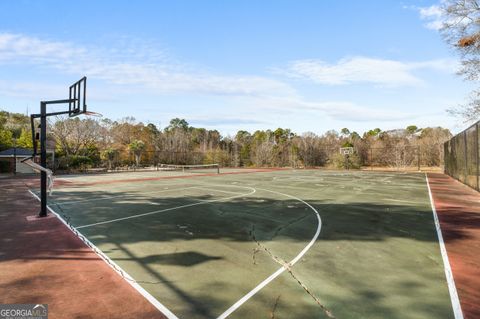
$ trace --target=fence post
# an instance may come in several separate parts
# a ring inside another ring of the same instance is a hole
[[[370,148],[370,167],[372,171],[373,169],[373,150],[374,149]]]
[[[465,166],[464,175],[464,179],[463,183],[467,183],[468,171],[468,158],[467,141],[467,134],[466,129],[463,133],[464,145],[464,149],[465,155],[464,153]]]
[[[476,167],[476,181],[477,179],[476,187],[477,191],[480,190],[479,179],[480,172],[479,169],[479,135],[478,137],[479,132],[478,131],[479,127],[479,123],[477,122],[475,125],[475,143]]]
[[[450,174],[448,166],[447,161],[451,160],[450,159],[451,154],[448,151],[448,145],[450,144],[450,140],[445,142],[444,141],[443,148],[443,172],[448,175],[452,175]]]

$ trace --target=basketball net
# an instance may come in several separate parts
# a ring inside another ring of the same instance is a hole
[[[86,112],[82,113],[83,115],[97,117],[103,117],[103,115],[99,113],[91,111],[84,111]]]
[[[54,180],[53,177],[53,172],[49,169],[45,168],[40,165],[36,163],[31,159],[26,159],[28,160],[23,161],[23,163],[29,166],[38,173],[43,172],[45,172],[47,176],[47,191],[49,195],[51,195],[53,191]]]

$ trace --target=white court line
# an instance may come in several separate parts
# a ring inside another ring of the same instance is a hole
[[[193,189],[199,189],[205,191],[213,192],[218,192],[230,194],[242,195],[237,192],[225,191],[215,189],[211,188],[201,187],[196,186],[194,187],[188,187],[188,188]],[[208,199],[202,200],[200,199],[196,199],[197,201],[202,202],[209,202],[212,201]],[[211,195],[212,196],[217,194],[205,194],[207,195]],[[187,197],[188,197],[188,195],[184,196]],[[188,189],[187,188],[183,188],[186,189]]]
[[[178,188],[164,189],[160,190],[145,192],[140,192],[139,194],[123,195],[125,194],[119,195],[115,195],[99,198],[86,199],[80,200],[70,201],[60,202],[56,202],[51,205],[67,205],[75,203],[87,202],[98,201],[114,198],[121,197],[133,197],[145,194],[160,193],[178,190],[190,189],[191,188],[197,188],[195,187],[180,187]],[[178,186],[178,184],[170,184],[173,185]]]
[[[106,255],[74,227],[70,225],[57,213],[49,206],[47,207],[62,223],[66,225],[68,229],[88,246],[90,247],[92,251],[96,254],[108,265],[116,272],[121,276],[124,277],[129,284],[146,299],[156,308],[169,319],[180,319],[142,287],[123,269]],[[40,198],[30,190],[28,191],[40,202]]]
[[[406,200],[390,198],[382,198],[382,200],[384,200],[396,202],[409,203],[418,204],[422,204],[423,202],[418,201]]]
[[[444,265],[444,269],[449,291],[453,310],[455,319],[463,319],[463,315],[459,299],[454,280],[453,273],[451,269],[448,257],[447,252],[443,238],[441,229],[432,194],[431,189],[429,183],[427,174],[425,172],[425,176],[427,184],[429,195],[431,205],[435,224],[436,230],[438,237],[440,249]]]
[[[291,267],[301,259],[306,252],[310,249],[317,239],[320,233],[322,222],[319,214],[317,210],[312,206],[308,203],[297,197],[282,193],[270,190],[258,188],[257,189],[285,196],[300,201],[306,205],[314,211],[318,220],[318,224],[317,229],[315,234],[309,243],[305,247],[295,258],[285,265],[280,268],[270,276],[264,280],[248,293],[235,303],[223,313],[216,318],[218,319],[225,319],[259,291],[281,274],[288,268],[286,267]]]
[[[229,191],[214,189],[212,188],[208,189],[203,187],[197,186],[191,188],[194,188],[204,190],[206,189],[212,191],[216,191],[229,194],[238,194],[237,192],[233,192]],[[204,184],[202,185],[209,186],[219,186],[216,184],[212,185],[208,184]],[[238,186],[233,186],[236,187],[240,187]]]
[[[241,186],[241,187],[250,189],[252,191],[249,193],[241,194],[237,195],[213,200],[198,202],[169,208],[160,210],[153,211],[145,213],[129,216],[110,220],[89,224],[75,227],[78,229],[80,229],[94,226],[112,223],[125,220],[142,217],[146,216],[174,210],[200,205],[216,202],[224,200],[232,199],[240,197],[247,196],[251,195],[257,191],[254,188]]]

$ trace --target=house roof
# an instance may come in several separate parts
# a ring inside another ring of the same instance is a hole
[[[0,152],[0,157],[10,157],[14,156],[14,153],[16,153],[16,156],[19,157],[27,157],[32,156],[33,152],[33,150],[32,149],[18,148],[11,148],[1,151]]]

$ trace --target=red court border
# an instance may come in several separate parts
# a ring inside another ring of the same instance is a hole
[[[443,236],[464,318],[469,319],[480,318],[480,193],[441,173],[428,173],[427,176]]]
[[[162,314],[140,294],[76,236],[58,218],[45,218],[27,222],[27,217],[38,214],[39,204],[30,194],[25,184],[26,180],[15,178],[1,178],[0,182],[1,186],[0,199],[1,204],[0,217],[0,304],[27,303],[46,303],[49,307],[49,318],[118,318],[165,319],[166,317]]]

